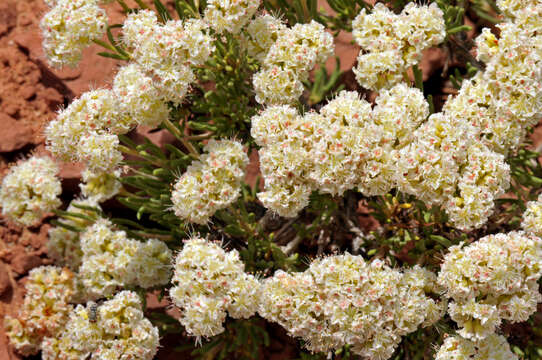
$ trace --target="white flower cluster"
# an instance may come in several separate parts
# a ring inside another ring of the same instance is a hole
[[[102,89],[84,93],[80,98],[75,100],[65,109],[59,112],[57,118],[49,123],[45,130],[48,151],[63,161],[83,161],[91,171],[99,173],[110,171],[117,166],[123,157],[118,148],[119,141],[117,136],[109,132],[108,127],[116,123],[119,116],[117,109],[115,96],[110,90]]]
[[[40,24],[43,36],[43,48],[49,62],[52,66],[61,67],[65,65],[76,66],[81,58],[82,52],[94,39],[100,39],[105,32],[107,24],[107,19],[105,11],[98,6],[98,0],[56,0],[47,2],[52,8],[43,17]]]
[[[413,130],[429,116],[429,108],[421,92],[404,84],[400,84],[388,91],[383,91],[377,99],[377,105],[373,111],[371,105],[355,92],[343,91],[317,113],[311,112],[301,117],[293,107],[285,105],[268,107],[260,114],[252,118],[251,135],[260,147],[260,166],[265,182],[265,191],[257,195],[265,206],[286,217],[293,217],[307,205],[310,193],[315,190],[341,196],[346,190],[359,187],[361,191],[369,195],[381,195],[390,190],[397,182],[397,150],[411,138]]]
[[[526,207],[527,207],[522,217],[522,223],[521,225],[524,231],[528,233],[542,238],[542,193],[536,201],[527,202]]]
[[[292,336],[299,337],[306,341],[306,347],[312,351],[327,351],[338,349],[347,344],[351,345],[351,351],[365,358],[384,360],[390,357],[401,340],[402,336],[414,331],[420,326],[429,326],[442,317],[446,308],[446,303],[433,300],[428,294],[438,294],[440,291],[434,274],[417,266],[402,273],[386,266],[379,259],[367,264],[361,256],[346,254],[315,260],[305,272],[291,274],[278,270],[273,277],[264,280],[262,285],[260,306],[258,311],[261,316],[270,321],[276,322],[287,329]]]
[[[227,252],[218,245],[201,238],[192,238],[184,243],[183,250],[176,256],[172,282],[176,285],[170,289],[170,296],[174,304],[182,310],[180,321],[190,335],[201,337],[209,337],[214,336],[224,331],[223,323],[226,318],[227,313],[234,318],[247,318],[255,314],[260,299],[259,294],[259,282],[254,276],[244,272],[244,265],[236,250]]]
[[[22,355],[26,356],[36,354],[41,349],[43,337],[55,336],[61,331],[68,319],[68,315],[72,308],[71,302],[76,294],[77,287],[75,276],[69,269],[50,266],[41,266],[30,271],[25,286],[26,293],[22,307],[17,317],[6,316],[4,320],[4,328],[11,343]]]
[[[444,113],[437,113],[430,116],[429,120],[414,132],[415,140],[400,151],[400,156],[398,173],[403,175],[400,179],[398,188],[402,191],[413,195],[430,205],[442,205],[455,227],[465,230],[477,228],[484,224],[493,212],[495,199],[506,192],[510,183],[510,168],[503,155],[496,153],[483,144],[476,140],[475,129],[459,117],[454,117]]]
[[[2,208],[2,215],[11,221],[19,225],[30,226],[37,224],[46,213],[58,208],[61,204],[59,197],[62,191],[60,179],[56,176],[58,172],[58,168],[55,162],[51,158],[47,157],[32,156],[26,160],[10,168],[9,173],[3,178],[0,190],[0,205]]]
[[[259,103],[269,105],[290,104],[296,101],[302,94],[304,88],[302,82],[308,78],[310,70],[318,63],[324,63],[334,50],[333,36],[325,31],[325,27],[314,20],[307,24],[297,24],[290,28],[284,28],[274,21],[268,19],[267,21],[275,23],[274,30],[264,34],[264,38],[272,38],[276,36],[277,40],[271,45],[262,63],[262,69],[253,76],[253,84],[256,94],[256,99]],[[249,35],[262,25],[256,25],[256,29],[249,30]],[[259,56],[263,57],[263,50],[258,52]]]
[[[389,88],[404,80],[408,68],[419,63],[424,50],[437,45],[443,41],[446,35],[445,23],[443,13],[435,3],[421,6],[414,3],[408,3],[400,14],[395,14],[382,3],[377,2],[369,15],[364,8],[352,23],[352,35],[362,50],[358,56],[357,67],[353,69],[357,80],[364,88],[377,91],[384,88]]]
[[[79,273],[81,281],[84,286],[89,298],[99,298],[114,294],[118,288],[133,285],[148,288],[159,285],[168,284],[171,271],[170,266],[172,254],[166,244],[156,239],[150,239],[144,243],[133,239],[129,239],[124,231],[112,231],[112,223],[106,219],[100,219],[80,235],[81,247],[83,255]]]
[[[512,232],[505,234],[489,235],[465,247],[461,245],[449,247],[449,252],[445,257],[438,278],[439,284],[445,288],[447,297],[453,299],[448,310],[451,317],[460,327],[459,334],[465,338],[475,341],[483,339],[492,334],[504,319],[514,322],[526,321],[537,309],[537,303],[542,301],[542,296],[539,292],[537,282],[542,275],[542,238],[521,232]]]
[[[82,252],[78,233],[67,229],[63,227],[59,226],[50,228],[48,235],[48,243],[47,241],[48,256],[54,260],[57,265],[69,267],[72,271],[77,271],[81,265],[83,253]],[[75,206],[76,205],[93,207],[101,210],[100,207],[94,199],[73,199],[67,208],[67,212],[85,215],[90,217],[96,215],[91,211],[82,209]],[[88,220],[77,217],[71,217],[65,216],[62,222],[69,226],[74,226],[79,228],[83,228],[90,225]]]
[[[458,336],[451,336],[446,338],[443,344],[438,351],[434,360],[517,360],[518,358],[511,350],[506,338],[500,335],[492,334],[483,340],[478,342],[473,342]]]
[[[244,172],[249,160],[240,142],[229,140],[211,140],[204,148],[205,153],[197,160],[193,161],[186,171],[175,183],[171,198],[173,205],[173,210],[178,217],[197,224],[206,224],[216,211],[225,208],[235,201],[239,196],[241,188],[241,182],[244,177]]]
[[[120,359],[151,360],[155,355],[159,345],[159,330],[144,316],[140,298],[135,292],[123,291],[116,294],[114,298],[103,303],[97,308],[95,321],[90,321],[91,313],[90,304],[85,307],[79,304],[71,313],[69,319],[64,329],[58,336],[44,338],[42,346],[43,350],[42,355],[44,360],[69,359],[100,359],[122,360]]]
[[[300,116],[294,108],[286,105],[268,107],[260,115],[253,116],[251,134],[260,147],[261,170],[266,183],[265,191],[258,195],[265,206],[286,217],[293,217],[307,205],[310,193],[315,190],[341,196],[345,191],[356,187],[367,196],[383,195],[395,187],[401,191],[415,196],[429,205],[442,205],[454,226],[467,230],[483,225],[492,213],[495,199],[509,187],[510,169],[503,156],[477,141],[475,127],[460,118],[441,113],[429,115],[429,107],[420,90],[401,83],[380,92],[374,109],[356,93],[344,91],[322,108],[319,114],[312,112]]]
[[[132,51],[132,56],[135,61],[146,73],[149,79],[149,92],[151,87],[159,94],[154,93],[148,98],[157,100],[170,101],[176,104],[181,104],[189,88],[190,83],[195,80],[195,76],[190,67],[204,64],[214,50],[213,39],[209,34],[209,27],[202,19],[171,20],[164,24],[159,24],[155,12],[147,9],[136,13],[129,14],[123,25],[123,40]],[[138,93],[140,89],[134,88],[133,92]],[[149,114],[154,113],[149,107]]]
[[[505,22],[497,25],[500,31],[498,39],[489,29],[484,29],[481,35],[476,39],[478,59],[486,63],[486,69],[468,81],[464,81],[458,95],[445,104],[444,110],[449,116],[461,118],[476,127],[483,143],[492,150],[506,155],[519,147],[526,135],[527,128],[536,125],[542,114],[542,41],[540,17],[542,16],[542,4],[538,2],[528,2],[521,6],[521,1],[516,2],[500,1],[503,12],[515,14]]]
[[[121,173],[121,169],[116,169],[111,173],[108,172],[104,173],[95,173],[86,168],[82,174],[82,181],[79,185],[82,195],[87,198],[97,202],[102,202],[114,197],[120,190],[122,186],[121,182],[119,180]]]
[[[118,186],[112,178],[122,158],[122,154],[118,148],[119,144],[118,134],[125,134],[137,125],[158,126],[168,115],[168,108],[156,89],[153,85],[153,80],[136,64],[131,64],[121,68],[115,77],[112,90],[106,89],[93,90],[83,94],[80,98],[75,100],[65,109],[60,111],[56,119],[50,122],[45,130],[48,150],[63,161],[76,161],[85,163],[87,167],[84,176],[88,179],[102,178],[98,182],[106,182],[108,186],[100,187],[88,187],[84,188],[88,193],[104,200],[113,194]]]
[[[264,63],[266,57],[269,50],[277,40],[279,36],[282,32],[286,31],[287,27],[285,23],[281,19],[268,14],[265,14],[258,16],[247,25],[246,30],[246,35],[241,38],[242,43],[246,48],[249,55],[257,60],[261,63]]]
[[[204,15],[204,20],[219,34],[225,31],[235,34],[239,33],[256,12],[260,4],[260,0],[208,0]]]

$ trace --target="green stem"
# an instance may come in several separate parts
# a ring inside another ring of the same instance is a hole
[[[125,154],[132,155],[137,157],[142,158],[148,161],[154,165],[158,167],[163,167],[163,164],[147,157],[141,154],[137,151],[128,147],[123,145],[119,145],[119,150]]]
[[[212,136],[213,134],[213,132],[211,131],[209,131],[202,134],[196,135],[187,136],[186,139],[189,140],[201,140],[206,139]]]
[[[113,46],[101,40],[97,39],[93,39],[92,41],[96,44],[105,48],[115,53],[117,53],[117,49]]]
[[[166,119],[163,123],[170,132],[178,139],[194,158],[199,159],[199,154],[192,144],[188,141],[178,128],[168,119]]]
[[[78,233],[85,231],[83,230],[85,229],[75,226],[66,224],[54,219],[50,223],[55,226],[59,226],[71,231]]]
[[[153,238],[158,239],[164,241],[171,241],[175,238],[171,237],[173,236],[161,234],[149,233],[141,231],[135,230],[130,230],[134,233],[142,237],[149,238]]]

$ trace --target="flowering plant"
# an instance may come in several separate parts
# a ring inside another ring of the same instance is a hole
[[[19,314],[5,319],[5,327],[11,343],[22,355],[40,354],[46,359],[152,359],[158,352],[161,339],[175,346],[160,351],[176,351],[205,359],[262,358],[279,332],[290,335],[287,345],[301,359],[341,358],[388,359],[540,359],[542,351],[540,310],[542,265],[542,167],[528,137],[542,116],[542,2],[538,0],[436,0],[423,5],[410,1],[327,0],[334,14],[318,8],[316,0],[231,0],[115,1],[125,14],[123,24],[109,24],[105,9],[109,0],[47,0],[50,8],[41,21],[44,51],[51,67],[77,66],[84,49],[94,43],[108,50],[99,54],[119,61],[120,66],[110,86],[88,91],[61,110],[45,129],[47,155],[34,155],[14,165],[1,182],[0,201],[3,217],[17,225],[34,226],[52,213],[48,252],[57,265],[32,269],[26,285],[26,297]],[[79,194],[63,208],[58,163],[76,160],[85,166]],[[337,37],[349,33],[358,56],[354,67],[343,72],[338,61],[330,73]],[[423,56],[438,50],[446,61],[441,73],[430,77]],[[141,126],[169,134],[173,140],[158,144],[135,133]],[[174,311],[160,312],[146,307],[152,295],[168,301]],[[514,326],[531,335],[527,340],[514,337]],[[447,95],[434,84],[446,80]],[[475,27],[466,25],[467,18],[479,20]]]

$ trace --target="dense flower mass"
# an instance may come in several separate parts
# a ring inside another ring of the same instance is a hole
[[[257,315],[281,326],[311,352],[332,353],[345,350],[364,359],[386,360],[404,350],[411,358],[427,357],[427,353],[408,354],[414,347],[398,348],[404,337],[419,339],[434,329],[459,329],[424,337],[422,348],[441,343],[434,360],[517,360],[524,346],[499,334],[501,324],[527,321],[542,302],[542,193],[537,151],[525,149],[527,136],[542,118],[542,0],[496,0],[492,7],[447,2],[381,1],[371,5],[355,2],[328,1],[337,16],[328,15],[312,2],[244,0],[210,0],[170,4],[118,1],[126,21],[111,25],[99,4],[113,0],[44,0],[50,8],[41,21],[46,58],[55,67],[78,64],[84,48],[95,42],[109,51],[100,55],[123,60],[110,84],[75,98],[45,128],[46,148],[56,159],[83,164],[81,191],[64,212],[59,210],[61,189],[56,162],[48,157],[33,156],[9,169],[0,186],[1,215],[17,225],[36,226],[52,210],[60,217],[48,231],[47,254],[61,267],[43,266],[29,271],[23,306],[17,315],[5,317],[4,327],[13,347],[24,356],[40,353],[45,360],[153,359],[159,345],[159,328],[167,333],[172,323],[164,317],[145,318],[145,297],[156,290],[168,295],[184,331],[201,344],[201,339],[218,336],[206,345],[204,356],[256,357],[267,344],[266,321],[237,321]],[[334,51],[334,37],[348,29],[361,49],[352,73],[366,93],[342,90],[347,83],[338,68],[331,74],[321,71]],[[423,52],[442,43],[442,61],[467,75],[449,77],[457,93],[440,102],[448,87],[433,92],[435,83],[418,83]],[[482,22],[498,15],[503,22],[480,31],[476,37],[465,36],[471,8]],[[256,149],[264,187],[248,186],[248,150]],[[140,125],[173,137],[156,144],[135,129]],[[116,208],[110,221],[106,216],[110,198],[130,209],[128,217]],[[21,244],[36,247],[32,230],[23,230]],[[220,233],[231,245],[231,251],[208,239]],[[524,354],[541,352],[535,341],[527,343]],[[366,206],[377,224],[361,223]],[[16,258],[9,243],[0,256]],[[206,233],[178,242],[188,231]],[[535,319],[526,331],[540,331]],[[498,199],[510,190],[512,199]]]
[[[268,14],[264,14],[257,17],[246,26],[247,36],[242,39],[244,44],[247,48],[248,54],[256,59],[261,63],[263,63],[271,47],[277,40],[280,34],[287,29],[286,25],[281,19]]]
[[[16,165],[12,166],[7,175],[3,178],[0,190],[0,205],[2,208],[2,214],[8,219],[19,225],[30,226],[37,224],[46,213],[58,208],[61,204],[59,197],[62,191],[60,179],[57,176],[58,168],[54,160],[48,157],[33,156]]]
[[[69,320],[61,333],[55,337],[44,338],[42,355],[44,360],[65,359],[92,359],[106,359],[119,360],[123,359],[150,360],[155,356],[159,345],[159,330],[144,316],[140,298],[135,292],[123,291],[118,293],[111,299],[98,306],[94,315],[92,311],[90,303],[85,307],[79,304],[70,314]],[[92,315],[96,318],[91,321]]]
[[[117,105],[124,118],[128,120],[127,122],[117,122],[113,124],[111,130],[115,133],[125,133],[131,129],[135,124],[140,125],[146,125],[154,128],[161,124],[163,120],[168,117],[169,110],[167,105],[161,97],[158,89],[154,86],[153,81],[143,70],[138,64],[131,64],[121,68],[118,72],[113,83],[113,91],[120,100]]]
[[[86,168],[82,173],[82,181],[79,185],[82,195],[97,202],[103,202],[115,196],[120,190],[122,186],[119,180],[121,173],[120,169],[117,169],[112,172],[96,173]]]
[[[69,269],[52,266],[42,266],[29,271],[28,279],[25,285],[26,294],[23,305],[16,317],[7,316],[4,320],[4,326],[7,335],[18,352],[25,356],[36,354],[41,349],[43,337],[54,337],[61,331],[68,319],[68,315],[73,307],[69,303],[74,300],[77,288],[75,275]]]
[[[225,31],[236,34],[240,32],[241,30],[255,13],[260,5],[261,0],[208,0],[204,15],[204,18],[217,33],[221,33]]]
[[[398,186],[406,192],[436,201],[431,195],[424,196],[424,192],[435,187],[435,182],[445,181],[436,170],[432,184],[424,185],[421,179],[420,167],[425,155],[415,144],[418,137],[421,145],[435,147],[434,141],[427,138],[432,122],[418,132],[413,131],[429,117],[429,107],[420,90],[399,84],[391,89],[382,91],[376,101],[375,109],[355,92],[344,91],[322,108],[320,113],[310,112],[301,117],[292,106],[271,106],[252,118],[251,134],[260,147],[261,170],[265,180],[265,191],[258,195],[265,206],[284,216],[292,217],[307,205],[310,193],[315,190],[340,196],[347,190],[358,187],[366,195],[382,195]],[[450,195],[457,182],[457,176],[450,179]],[[451,147],[442,148],[444,155],[451,159],[452,155],[447,155]],[[435,156],[428,154],[429,159],[435,164]],[[407,158],[411,153],[415,158],[411,161]],[[464,134],[458,131],[457,138]],[[460,165],[454,165],[457,172]]]
[[[408,68],[419,63],[424,50],[437,45],[443,41],[446,35],[443,13],[435,3],[422,6],[409,2],[400,14],[395,14],[382,3],[377,3],[369,14],[364,8],[352,23],[353,37],[362,49],[358,57],[358,65],[353,70],[360,85],[368,89],[377,90],[384,88],[389,88],[404,80]]]
[[[111,222],[105,219],[100,219],[82,233],[80,238],[82,251],[82,264],[79,271],[80,277],[89,298],[98,298],[114,294],[120,288],[131,285],[135,285],[145,288],[167,284],[170,276],[171,251],[164,242],[154,239],[150,239],[145,243],[128,238],[124,231],[115,231]]]
[[[111,126],[115,126],[121,116],[118,111],[117,100],[113,92],[105,89],[101,89],[84,93],[80,98],[75,100],[65,109],[59,112],[57,118],[49,123],[45,130],[48,150],[59,159],[66,161],[83,161],[91,171],[106,172],[116,167],[123,157],[118,149],[118,138],[108,130]]]
[[[45,131],[48,150],[57,157],[65,161],[77,161],[86,164],[87,168],[86,176],[95,178],[103,174],[114,172],[122,159],[122,155],[119,149],[119,141],[118,134],[125,134],[138,125],[157,127],[168,117],[169,110],[164,98],[151,79],[136,63],[121,67],[114,80],[112,90],[106,89],[100,89],[87,92],[73,102],[65,109],[60,111],[56,119],[48,124]],[[109,189],[93,189],[97,195],[103,198],[112,191],[115,186],[111,180]],[[91,194],[92,189],[87,188]]]
[[[417,266],[403,272],[391,269],[378,260],[366,264],[361,256],[346,255],[331,256],[313,261],[306,272],[290,274],[282,271],[277,271],[274,276],[263,281],[261,298],[258,314],[270,321],[276,322],[285,327],[292,336],[299,337],[306,341],[306,347],[312,351],[331,351],[350,343],[352,353],[376,360],[387,359],[391,356],[403,336],[414,331],[420,326],[429,326],[440,318],[445,310],[445,304],[432,299],[428,294],[438,294],[440,290],[436,283],[436,275]]]
[[[505,155],[517,149],[526,136],[527,128],[536,124],[542,113],[542,36],[540,32],[540,25],[535,19],[539,19],[542,12],[542,4],[535,2],[516,7],[520,2],[500,1],[505,13],[510,15],[505,22],[497,25],[500,31],[498,37],[486,28],[476,40],[478,59],[486,63],[486,69],[470,80],[463,83],[458,96],[447,102],[443,111],[453,117],[462,118],[476,127],[483,143],[493,150]]]
[[[484,340],[477,342],[473,342],[458,336],[450,336],[445,339],[443,344],[439,349],[434,360],[517,360],[518,356],[511,351],[510,346],[503,336],[495,334],[491,334]]]
[[[50,64],[55,67],[61,67],[65,65],[76,66],[81,58],[82,52],[94,39],[100,39],[105,32],[107,24],[107,19],[105,11],[98,6],[98,0],[58,0],[48,2],[52,8],[43,17],[40,24],[43,36],[43,45],[44,51]]]
[[[244,272],[244,265],[236,250],[227,252],[217,244],[200,238],[192,238],[184,243],[184,247],[175,260],[173,282],[175,286],[170,289],[170,296],[174,304],[182,310],[180,321],[190,335],[201,337],[208,337],[216,335],[224,331],[223,323],[227,314],[236,319],[249,317],[255,314],[259,297],[259,282],[254,276]]]
[[[539,292],[538,281],[542,275],[542,239],[522,232],[512,232],[507,234],[489,235],[465,247],[461,245],[450,247],[440,271],[438,281],[446,289],[446,296],[452,299],[448,310],[451,317],[461,327],[459,334],[467,339],[480,340],[495,332],[503,319],[513,322],[525,321],[536,311],[537,303],[542,301],[542,296]]]
[[[193,161],[186,171],[176,182],[172,194],[173,210],[177,216],[194,223],[205,224],[216,211],[225,208],[236,200],[239,196],[241,188],[241,182],[244,177],[244,171],[249,161],[241,143],[229,140],[211,140],[204,148],[205,154],[201,155],[200,159]]]
[[[209,33],[209,28],[206,22],[200,19],[189,19],[185,21],[177,20],[171,20],[164,24],[159,24],[155,13],[150,10],[144,10],[129,15],[123,25],[123,40],[132,50],[133,58],[152,80],[154,86],[163,100],[172,102],[176,104],[181,104],[191,84],[195,79],[190,65],[196,66],[201,65],[206,61],[214,50],[213,40]]]
[[[290,104],[296,101],[301,95],[304,89],[302,81],[307,79],[310,71],[316,64],[325,62],[334,51],[333,37],[325,31],[325,28],[314,20],[307,24],[297,24],[290,28],[285,28],[275,19],[266,18],[265,22],[275,23],[269,32],[263,34],[264,41],[268,42],[276,36],[276,41],[271,45],[262,62],[262,69],[253,76],[253,83],[256,94],[256,99],[259,103],[269,105]],[[255,31],[260,26],[257,22],[249,31],[250,36],[254,39],[256,38]],[[263,51],[258,51],[256,55],[263,59]]]

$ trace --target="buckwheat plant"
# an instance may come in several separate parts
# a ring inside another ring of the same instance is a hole
[[[23,305],[15,317],[7,316],[4,320],[4,327],[9,340],[19,352],[26,356],[38,353],[43,345],[44,337],[55,336],[60,333],[68,320],[68,316],[74,305],[70,303],[76,299],[78,289],[76,275],[66,268],[51,266],[42,266],[31,270],[25,285],[26,294]]]
[[[495,334],[492,334],[484,340],[477,343],[467,340],[458,336],[451,336],[446,338],[443,344],[438,351],[435,358],[437,360],[455,360],[466,359],[481,360],[485,359],[508,360],[518,359],[518,356],[511,351],[510,346],[503,336]]]
[[[183,249],[177,256],[175,260],[173,282],[175,286],[170,289],[170,296],[174,304],[182,310],[180,321],[190,335],[198,337],[212,337],[224,331],[223,323],[227,313],[234,318],[247,318],[254,315],[257,308],[259,293],[259,282],[254,276],[244,272],[244,266],[237,251],[226,252],[219,245],[200,238],[194,238],[185,242]]]
[[[44,128],[45,144],[19,163],[3,167],[0,204],[9,233],[21,231],[22,244],[37,231],[48,232],[47,255],[56,265],[31,270],[26,284],[27,294],[19,312],[6,319],[5,328],[14,349],[24,356],[38,354],[45,359],[143,359],[173,357],[211,360],[277,358],[315,359],[541,359],[542,169],[537,128],[542,111],[542,0],[437,0],[422,2],[407,0],[276,0],[72,0],[45,0],[49,8],[41,22],[45,57],[52,67],[77,66],[84,50],[119,62],[114,77],[69,101]],[[82,166],[80,187],[58,178],[60,162],[76,162]],[[2,154],[2,164],[17,161],[17,153]],[[10,244],[0,254],[0,258],[9,259]],[[358,59],[347,60],[345,50]]]
[[[136,293],[129,291],[123,291],[116,294],[112,299],[105,302],[98,307],[96,321],[91,321],[89,316],[90,306],[77,305],[71,312],[65,328],[58,336],[44,338],[42,347],[43,359],[82,359],[90,357],[90,359],[152,359],[156,353],[159,343],[159,336],[158,329],[143,315],[141,300]]]
[[[59,197],[62,191],[60,179],[57,177],[58,167],[55,161],[48,157],[33,156],[11,167],[7,175],[3,178],[0,190],[0,205],[2,208],[2,215],[16,224],[23,226],[30,226],[38,224],[43,216],[47,213],[59,207],[61,204]]]

